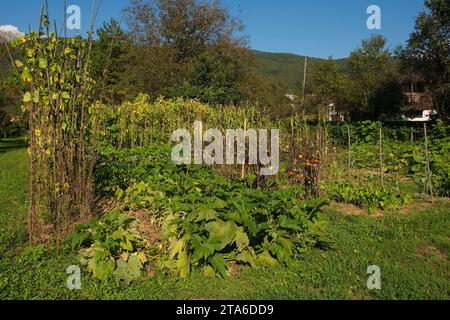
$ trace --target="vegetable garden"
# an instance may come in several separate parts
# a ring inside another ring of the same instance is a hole
[[[438,121],[430,125],[397,124],[377,122],[340,123],[314,122],[298,113],[286,119],[272,119],[262,106],[251,105],[215,107],[192,100],[159,98],[154,100],[143,94],[121,105],[104,105],[101,97],[94,97],[89,72],[90,40],[62,38],[49,30],[50,21],[43,11],[41,29],[15,41],[15,45],[24,51],[25,61],[16,61],[14,65],[24,90],[23,98],[24,110],[28,116],[28,207],[27,236],[31,245],[40,248],[42,244],[57,248],[61,254],[76,253],[81,264],[95,281],[103,282],[114,281],[126,286],[143,278],[186,278],[199,271],[206,278],[226,278],[236,276],[242,268],[282,268],[295,273],[297,263],[310,250],[326,250],[334,246],[327,235],[331,220],[326,213],[331,204],[342,203],[360,209],[364,216],[388,215],[394,210],[402,210],[418,201],[437,201],[450,196],[450,126]],[[280,170],[276,176],[261,176],[259,165],[248,165],[246,160],[236,165],[177,165],[171,161],[171,135],[174,130],[184,128],[191,130],[194,121],[202,121],[207,128],[228,129],[280,129]]]
[[[230,107],[219,110],[193,101],[168,101],[161,99],[151,103],[144,95],[135,101],[116,108],[101,107],[100,122],[99,154],[94,175],[94,182],[98,198],[114,199],[115,206],[110,213],[88,225],[79,225],[69,239],[72,249],[78,250],[89,271],[97,278],[106,279],[111,276],[128,283],[144,274],[162,273],[185,277],[195,268],[202,270],[205,276],[230,276],[242,265],[289,266],[305,251],[314,247],[327,245],[322,240],[327,224],[322,208],[331,201],[352,204],[372,214],[385,210],[400,209],[410,204],[416,195],[430,196],[448,196],[449,128],[438,122],[428,133],[428,162],[425,156],[423,126],[382,128],[382,123],[368,122],[350,124],[306,123],[295,117],[278,122],[264,117],[255,107]],[[215,165],[211,167],[195,165],[176,165],[170,161],[170,134],[177,128],[191,128],[193,119],[203,120],[210,127],[225,128],[230,127],[243,128],[248,121],[249,127],[281,128],[281,171],[275,177],[259,177],[254,167],[245,165]],[[139,224],[149,224],[154,233],[149,239],[139,233]],[[379,131],[384,132],[380,147]],[[429,184],[428,164],[433,188]]]

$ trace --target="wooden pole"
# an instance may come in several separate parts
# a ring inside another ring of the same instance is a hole
[[[350,131],[350,127],[347,123],[348,142],[348,177],[350,180],[351,170],[351,138]]]
[[[427,125],[428,124],[424,123],[424,127],[425,147],[425,155],[427,168],[428,184],[430,195],[433,202],[434,200],[434,196],[433,192],[432,181],[430,165],[428,149],[428,142],[427,129]]]
[[[243,162],[241,169],[241,179],[244,179],[245,175],[245,166],[246,162],[245,158],[246,160],[245,156]],[[244,149],[246,145],[245,136],[246,138],[247,124],[247,118],[245,118],[244,123]]]
[[[382,151],[383,153],[382,144],[382,127],[380,127],[379,132],[379,158],[380,170],[380,174],[381,184],[383,188],[384,186],[384,181],[383,164],[383,156]]]
[[[292,115],[290,120],[291,124],[291,137],[290,142],[291,146],[290,150],[291,154],[291,164],[294,165],[295,163],[296,157],[295,132],[295,122],[293,117]]]
[[[306,79],[307,69],[307,65],[308,57],[305,57],[304,68],[303,81],[302,98],[302,110],[303,108],[305,95]]]

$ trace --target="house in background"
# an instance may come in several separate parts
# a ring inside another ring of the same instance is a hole
[[[347,114],[341,114],[338,112],[336,108],[334,103],[332,103],[328,105],[328,121],[333,122],[344,122],[346,119],[346,115],[348,120],[349,118]]]
[[[405,92],[404,94],[406,98],[406,104],[408,111],[407,115],[402,116],[403,120],[407,121],[424,122],[430,121],[432,117],[436,112],[433,107],[433,105],[431,93],[427,92]]]

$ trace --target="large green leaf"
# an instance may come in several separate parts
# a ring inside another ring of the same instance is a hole
[[[283,228],[289,229],[297,231],[300,231],[301,229],[295,222],[294,220],[290,219],[285,215],[280,215],[278,218],[280,226]]]
[[[224,249],[228,245],[233,242],[235,236],[238,229],[237,225],[234,222],[230,221],[225,222],[221,220],[217,220],[219,221],[209,223],[205,228],[209,233],[209,239],[217,239],[220,243],[220,250]]]
[[[217,212],[215,210],[208,208],[200,208],[198,209],[192,213],[193,217],[195,217],[195,222],[208,221],[214,220],[217,216]]]
[[[244,226],[249,230],[252,235],[256,235],[259,231],[259,229],[256,223],[252,218],[248,217],[243,220]]]
[[[257,260],[259,264],[270,267],[275,267],[279,265],[278,261],[272,257],[268,251],[264,251],[263,253],[259,254]]]
[[[128,285],[134,280],[138,279],[141,275],[141,271],[143,267],[141,261],[137,255],[131,255],[126,263],[124,260],[120,259],[117,262],[117,269],[113,273],[113,275],[117,280],[122,281],[127,285]]]
[[[274,242],[270,245],[269,250],[274,256],[276,256],[278,261],[284,263],[288,262],[290,259],[289,249],[285,247],[277,242]]]
[[[110,257],[106,260],[98,260],[94,258],[90,259],[88,265],[88,270],[92,273],[94,277],[104,281],[108,280],[109,277],[113,274],[115,267],[115,263],[114,258]]]
[[[218,273],[223,277],[225,278],[227,276],[227,272],[228,268],[227,269],[227,264],[222,254],[215,254],[210,260],[210,262],[213,267],[216,271]]]
[[[215,251],[220,249],[220,242],[216,239],[209,239],[205,241],[198,235],[196,234],[191,237],[191,242],[193,249],[192,262],[195,263],[201,260],[202,259],[206,259],[212,255]]]
[[[184,240],[180,239],[176,240],[173,240],[170,245],[169,250],[169,256],[172,260],[178,253],[179,255],[182,251],[184,246]]]
[[[244,250],[237,255],[236,257],[236,261],[249,264],[249,265],[254,266],[255,264],[255,255],[252,249],[250,248],[252,250]]]
[[[238,250],[241,251],[246,248],[249,244],[249,239],[243,228],[241,226],[236,232],[235,236],[235,240]]]

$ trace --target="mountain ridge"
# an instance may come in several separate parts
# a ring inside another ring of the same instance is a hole
[[[266,79],[269,83],[282,85],[291,90],[299,90],[303,84],[303,78],[305,58],[308,57],[307,74],[311,74],[314,69],[314,66],[319,62],[327,61],[326,59],[301,55],[290,53],[267,52],[258,50],[252,50],[255,56],[256,69],[261,76]],[[340,68],[345,72],[348,70],[348,58],[335,60]]]

